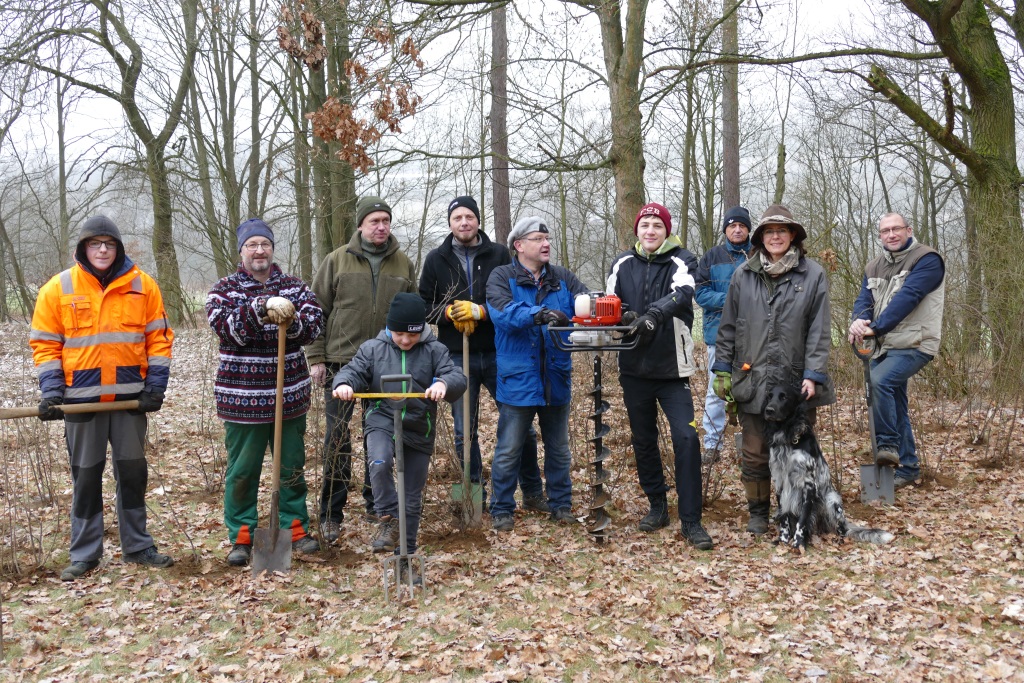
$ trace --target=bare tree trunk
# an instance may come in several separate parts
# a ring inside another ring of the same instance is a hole
[[[780,142],[777,147],[777,159],[776,168],[775,187],[773,199],[773,204],[781,204],[784,200],[786,185],[786,147],[784,142]],[[731,204],[728,206],[735,206],[735,204]]]
[[[259,215],[259,187],[261,148],[261,132],[260,119],[262,98],[260,89],[259,74],[259,45],[260,37],[257,31],[258,22],[257,5],[257,0],[249,0],[249,55],[250,95],[250,145],[248,165],[249,173],[247,211],[247,218]]]
[[[728,64],[723,66],[722,121],[722,151],[723,173],[722,188],[723,210],[740,204],[739,96],[738,91],[738,64]],[[724,20],[722,24],[722,51],[725,56],[738,54],[738,18],[735,0],[723,0]]]
[[[22,309],[25,315],[30,316],[34,308],[32,299],[24,277],[23,272],[17,259],[17,255],[2,218],[0,216],[0,265],[3,265],[5,253],[13,271],[14,278]],[[8,316],[2,319],[9,319],[9,311],[7,311],[6,282],[8,277],[0,277],[5,287],[3,305]],[[0,140],[4,136],[0,135]]]
[[[495,236],[498,242],[504,244],[512,228],[509,183],[509,156],[507,126],[507,73],[508,51],[506,4],[499,4],[492,11],[491,45],[492,49],[490,79],[491,99],[490,122],[492,161],[492,198]]]
[[[293,147],[294,155],[293,181],[297,211],[297,225],[299,249],[299,277],[308,282],[312,282],[314,271],[313,248],[312,215],[310,209],[310,188],[309,184],[311,165],[309,138],[310,134],[308,120],[305,118],[302,105],[306,101],[302,93],[302,73],[301,68],[293,61],[288,63],[291,105],[294,129]]]
[[[624,24],[619,0],[608,0],[597,5],[595,9],[601,29],[603,53],[609,85],[611,140],[609,160],[614,176],[616,203],[616,229],[621,245],[627,248],[633,237],[633,222],[636,214],[646,200],[644,173],[646,167],[643,147],[640,102],[639,75],[642,62],[647,0],[634,0],[629,3]]]

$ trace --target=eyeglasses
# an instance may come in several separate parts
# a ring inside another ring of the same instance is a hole
[[[90,240],[86,243],[88,248],[94,250],[99,250],[101,247],[105,247],[109,250],[116,250],[117,246],[117,242],[113,240],[108,241],[104,240]]]
[[[779,228],[777,229],[765,229],[762,233],[764,237],[778,236],[785,235],[789,234],[789,230],[785,228]]]
[[[250,252],[250,253],[255,252],[261,249],[266,252],[273,251],[273,244],[270,242],[258,242],[256,243],[247,243],[243,245],[243,248]]]
[[[521,238],[521,239],[535,243],[550,243],[551,241],[549,237],[545,236],[537,236],[539,237]]]
[[[910,226],[904,225],[902,226],[895,226],[878,230],[878,234],[880,238],[893,234],[906,229]]]

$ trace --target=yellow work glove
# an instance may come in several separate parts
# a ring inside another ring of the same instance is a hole
[[[473,334],[477,326],[477,321],[471,318],[471,319],[465,321],[453,320],[453,325],[459,333],[467,336]]]
[[[471,320],[476,321],[486,320],[487,316],[486,309],[484,306],[476,304],[471,301],[465,300],[456,300],[453,304],[448,307],[448,316],[451,320],[463,322]]]

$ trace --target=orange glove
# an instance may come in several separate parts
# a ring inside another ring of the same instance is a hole
[[[453,320],[453,325],[459,333],[467,336],[473,334],[478,324],[477,321],[471,318],[465,321]]]
[[[454,321],[464,322],[469,320],[478,321],[486,320],[487,314],[485,307],[467,300],[456,300],[453,304],[448,307],[448,317]]]

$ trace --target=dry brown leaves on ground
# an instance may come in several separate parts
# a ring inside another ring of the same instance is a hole
[[[967,445],[973,424],[950,402],[915,395],[919,440],[931,473],[922,487],[900,490],[896,506],[865,506],[856,501],[857,453],[867,446],[858,389],[850,386],[819,425],[852,518],[895,532],[897,540],[883,548],[819,538],[803,557],[742,532],[747,516],[735,465],[728,462],[708,475],[723,477],[724,491],[705,510],[705,524],[717,544],[712,552],[696,552],[682,541],[675,526],[650,535],[635,531],[646,505],[636,484],[623,408],[611,385],[613,496],[614,533],[608,545],[595,545],[581,524],[557,526],[539,514],[517,514],[515,532],[460,531],[452,521],[447,487],[458,478],[443,431],[427,494],[423,552],[429,556],[427,595],[396,606],[384,605],[380,559],[368,551],[371,523],[359,516],[359,495],[352,494],[342,540],[316,557],[296,558],[289,574],[261,577],[225,566],[227,546],[222,520],[223,435],[212,410],[213,346],[206,330],[180,332],[167,405],[150,423],[150,528],[160,546],[178,560],[173,568],[159,572],[124,564],[119,553],[111,476],[105,482],[106,555],[102,566],[79,582],[63,583],[57,577],[66,560],[70,487],[60,430],[27,420],[0,423],[5,471],[1,481],[3,680],[62,681],[121,680],[295,681],[310,680],[722,680],[813,681],[1024,680],[1024,515],[1024,479],[1019,464],[992,468],[986,450]],[[0,328],[3,406],[36,403],[23,323]],[[575,511],[585,515],[587,445],[586,394],[573,407]],[[322,406],[315,405],[308,437],[310,491],[318,488]],[[493,406],[485,421],[484,451],[493,449]],[[590,385],[589,363],[580,355],[578,387]]]

